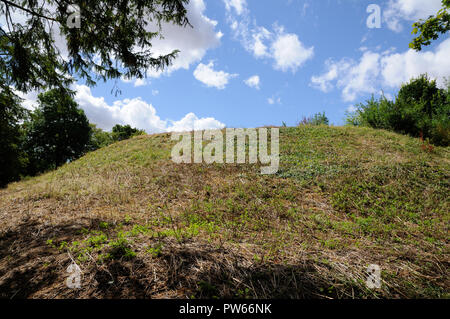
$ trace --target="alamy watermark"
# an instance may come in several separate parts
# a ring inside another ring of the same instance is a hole
[[[66,272],[70,274],[66,280],[66,286],[71,289],[80,289],[81,287],[81,270],[79,266],[74,262],[70,264],[66,270]]]
[[[80,29],[81,27],[81,10],[79,6],[74,4],[73,5],[69,5],[67,12],[69,15],[66,21],[67,26],[70,28],[76,28]]]
[[[255,164],[259,161],[262,165],[261,170],[261,174],[274,174],[278,172],[280,160],[279,153],[279,128],[270,128],[270,155],[268,151],[268,128],[250,129],[225,129],[225,138],[222,130],[211,130],[180,133],[172,133],[172,140],[179,142],[173,147],[171,157],[173,162],[180,164],[183,163],[194,163],[198,164],[202,163],[211,164],[215,163],[224,164],[224,145],[226,156],[225,162],[228,164],[246,164],[247,146],[248,148],[248,163]],[[203,142],[207,142],[206,146]]]
[[[372,264],[367,267],[367,272],[368,276],[366,282],[367,287],[370,289],[380,289],[381,287],[381,269],[380,265]]]
[[[371,14],[367,17],[366,23],[367,27],[371,29],[377,28],[377,29],[381,28],[382,19],[381,12],[381,8],[379,5],[375,4],[370,4],[367,8],[366,12]]]

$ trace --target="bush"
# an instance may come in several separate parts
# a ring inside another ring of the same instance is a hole
[[[125,125],[123,126],[118,124],[113,127],[112,132],[112,137],[115,142],[120,141],[122,141],[130,138],[136,136],[145,134],[145,131],[137,129],[138,128],[133,128],[129,125]]]
[[[91,133],[89,141],[86,147],[86,151],[89,152],[105,147],[111,144],[116,142],[121,141],[140,135],[144,135],[145,131],[133,128],[129,125],[125,125],[123,126],[118,124],[113,127],[112,132],[108,132],[101,129],[102,128],[97,128],[95,124],[90,124],[91,129]]]
[[[303,119],[299,124],[300,125],[312,125],[316,126],[323,125],[329,125],[329,120],[326,116],[324,111],[323,113],[317,113],[312,117],[306,118],[305,116]]]
[[[394,131],[398,133],[410,135],[414,137],[418,137],[422,136],[433,144],[447,146],[449,145],[450,123],[450,90],[447,88],[446,90],[438,88],[435,81],[430,81],[426,75],[423,75],[418,78],[412,79],[409,83],[402,86],[395,101],[390,101],[384,96],[377,100],[373,97],[364,104],[357,105],[357,111],[349,115],[347,119],[348,124],[359,126],[366,126],[378,129],[385,129]]]

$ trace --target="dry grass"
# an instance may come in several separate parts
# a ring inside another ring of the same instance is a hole
[[[176,165],[169,160],[172,143],[168,134],[139,137],[109,146],[50,173],[11,185],[0,193],[0,297],[11,298],[351,298],[447,298],[449,294],[449,247],[448,234],[449,148],[437,148],[430,154],[421,150],[420,141],[388,132],[351,128],[300,127],[281,129],[281,169],[277,176],[261,176],[255,165]],[[65,286],[66,268],[74,258],[83,271],[82,290],[72,290]],[[367,290],[365,269],[371,263],[382,267],[383,287],[378,290]]]

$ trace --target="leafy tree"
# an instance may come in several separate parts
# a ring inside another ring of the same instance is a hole
[[[86,147],[86,151],[90,152],[107,146],[113,143],[115,141],[114,140],[111,133],[105,131],[99,128],[97,128],[95,124],[90,124],[91,130],[91,135],[88,143]]]
[[[163,69],[169,65],[179,52],[174,51],[166,55],[154,56],[151,48],[153,40],[161,36],[161,23],[170,23],[181,26],[190,25],[187,16],[186,6],[189,0],[32,0],[0,0],[0,15],[5,17],[6,25],[0,28],[0,83],[24,92],[35,89],[46,89],[56,87],[66,87],[71,81],[70,75],[76,75],[87,80],[87,84],[92,85],[99,79],[103,80],[124,77],[129,78],[134,77],[143,78],[147,69]],[[64,58],[57,46],[55,39],[60,37],[68,45]],[[73,17],[74,5],[80,8],[80,23],[76,26],[76,13]],[[20,14],[26,17],[25,22],[13,21]],[[92,69],[96,75],[92,77]]]
[[[125,140],[138,135],[142,135],[145,134],[145,131],[137,129],[138,128],[133,128],[129,125],[120,125],[118,124],[113,127],[112,132],[112,137],[115,142]]]
[[[434,124],[433,120],[438,118],[449,111],[446,102],[446,95],[444,90],[438,88],[435,80],[430,81],[427,76],[423,75],[416,79],[412,79],[408,84],[402,86],[398,94],[396,106],[401,110],[396,113],[404,116],[397,121],[392,121],[394,130],[413,135],[422,134],[426,137],[431,137]],[[406,121],[399,121],[406,118]],[[407,126],[408,122],[411,127]]]
[[[438,39],[439,35],[447,33],[450,29],[450,0],[442,0],[443,8],[434,16],[429,17],[427,20],[421,20],[413,24],[413,34],[421,33],[409,44],[410,48],[420,51],[423,48],[421,47],[430,45],[432,41]]]
[[[366,126],[379,129],[391,129],[391,114],[394,109],[394,102],[390,101],[383,95],[378,101],[372,95],[371,99],[367,100],[365,104],[361,103],[361,104],[356,105],[357,109],[355,113],[350,113],[347,118],[347,123],[356,126]]]
[[[445,90],[437,87],[436,81],[430,80],[427,76],[423,75],[402,86],[395,101],[390,101],[383,96],[378,101],[373,97],[364,104],[358,105],[358,109],[354,114],[350,114],[347,120],[349,124],[360,126],[368,126],[374,128],[391,130],[399,133],[406,134],[416,137],[420,136],[430,139],[433,144],[446,146],[450,144],[450,89]]]
[[[27,172],[30,176],[41,172],[58,167],[83,155],[90,138],[91,132],[91,128],[87,119],[83,111],[79,109],[77,104],[72,97],[73,92],[63,89],[53,89],[38,96],[39,106],[31,115],[31,120],[24,124],[27,133],[27,137],[25,143],[25,149],[28,155],[30,161]]]
[[[11,89],[7,88],[0,91],[0,176],[0,187],[4,187],[10,182],[18,179],[26,162],[26,159],[21,149],[23,133],[19,124],[19,121],[24,120],[27,111],[20,106],[21,99],[13,93]]]

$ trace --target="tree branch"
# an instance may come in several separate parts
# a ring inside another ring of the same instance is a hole
[[[7,5],[9,5],[26,12],[32,15],[49,20],[60,23],[59,22],[58,20],[51,17],[48,17],[41,14],[33,11],[29,9],[18,5],[10,1],[6,0],[0,0],[2,2],[6,4]]]

